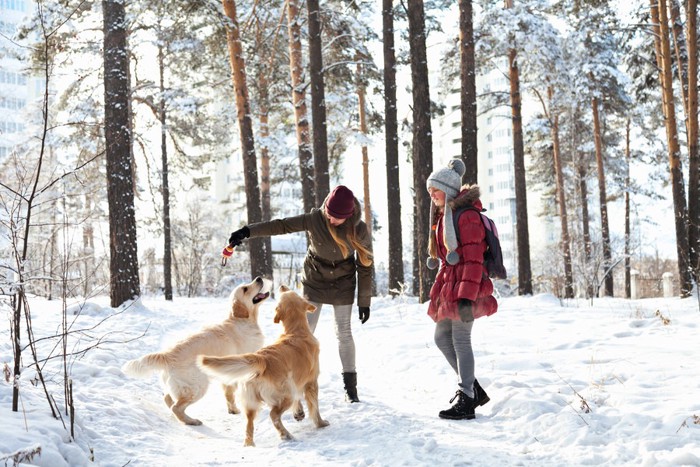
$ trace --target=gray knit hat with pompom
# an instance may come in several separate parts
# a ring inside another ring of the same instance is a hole
[[[462,185],[462,177],[466,171],[466,167],[463,161],[459,158],[453,158],[448,162],[447,166],[431,173],[427,180],[426,187],[431,188],[438,189],[446,193],[445,200],[443,227],[445,234],[446,247],[448,251],[446,257],[448,264],[453,265],[459,261],[459,256],[456,251],[458,244],[452,217],[452,209],[449,204],[460,192]],[[429,257],[426,263],[429,269],[435,269],[438,265],[438,259]],[[431,225],[434,220],[435,206],[431,200],[430,219]],[[432,224],[430,235],[434,232]]]

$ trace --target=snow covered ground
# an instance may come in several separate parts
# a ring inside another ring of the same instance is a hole
[[[0,464],[15,465],[4,457],[40,445],[42,453],[30,463],[43,466],[160,466],[287,465],[388,466],[399,465],[558,466],[571,465],[700,466],[700,372],[698,368],[700,313],[697,299],[677,299],[561,301],[550,295],[501,299],[499,313],[476,321],[473,337],[478,378],[492,400],[478,409],[475,421],[445,421],[436,414],[447,407],[456,389],[456,378],[433,342],[434,323],[426,316],[427,304],[418,304],[414,297],[374,298],[370,320],[362,326],[356,318],[353,323],[357,352],[359,405],[344,402],[341,372],[330,307],[325,307],[316,332],[321,344],[320,411],[331,426],[317,430],[309,419],[297,423],[288,412],[282,419],[296,440],[281,442],[264,409],[256,422],[255,447],[243,448],[245,421],[241,415],[228,415],[221,390],[214,384],[206,397],[187,411],[205,423],[197,428],[180,424],[164,405],[158,377],[130,380],[119,369],[125,361],[166,347],[203,326],[221,321],[228,311],[225,298],[177,298],[172,302],[146,297],[104,322],[114,312],[105,296],[90,301],[75,318],[72,329],[84,329],[80,343],[74,334],[69,348],[79,349],[94,345],[94,338],[103,337],[104,342],[71,363],[76,415],[76,437],[72,443],[62,421],[52,417],[41,386],[30,384],[35,372],[28,368],[21,377],[21,404],[19,412],[11,412],[12,386],[3,379],[0,383]],[[60,328],[60,301],[31,300],[35,338],[52,335]],[[268,300],[261,309],[260,322],[268,342],[273,341],[282,329],[272,322],[274,300]],[[59,407],[64,408],[58,360],[52,360],[44,370]],[[3,305],[8,325],[0,331],[1,362],[12,366],[9,326],[10,311]],[[29,349],[25,349],[24,364],[29,363]]]

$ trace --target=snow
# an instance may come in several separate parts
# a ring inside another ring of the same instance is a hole
[[[31,463],[42,466],[132,466],[303,465],[374,466],[397,465],[538,465],[630,465],[643,466],[700,465],[700,380],[697,367],[700,312],[697,297],[635,300],[611,299],[561,301],[552,295],[501,298],[498,314],[476,320],[473,335],[478,380],[492,399],[469,421],[440,420],[436,414],[447,407],[456,389],[456,377],[433,342],[434,323],[426,315],[427,306],[410,297],[375,297],[369,322],[353,321],[361,404],[349,404],[343,400],[341,371],[330,306],[325,306],[316,332],[321,344],[320,412],[331,425],[318,430],[309,419],[297,423],[288,412],[282,419],[296,440],[281,442],[264,408],[256,421],[255,447],[243,448],[245,417],[228,414],[220,387],[212,385],[207,396],[187,410],[205,423],[197,427],[181,425],[163,404],[158,376],[131,380],[119,370],[123,362],[170,345],[199,328],[221,321],[227,314],[226,298],[177,298],[171,303],[159,297],[146,297],[117,311],[109,307],[108,297],[91,298],[78,315],[79,304],[70,304],[68,315],[75,329],[86,329],[81,342],[72,341],[69,350],[91,346],[85,335],[108,336],[98,347],[71,361],[76,420],[74,442],[69,439],[58,360],[49,361],[44,371],[64,422],[53,418],[41,388],[30,384],[35,372],[27,367],[20,380],[21,402],[19,412],[11,412],[12,386],[3,379],[0,385],[0,463],[11,453],[41,446],[41,453]],[[53,335],[60,328],[62,303],[33,298],[30,303],[36,338]],[[271,321],[275,302],[272,298],[261,307],[260,323],[268,343],[274,340],[282,328]],[[0,331],[0,355],[11,368],[12,357],[8,327]],[[30,361],[29,349],[24,349],[24,365]]]

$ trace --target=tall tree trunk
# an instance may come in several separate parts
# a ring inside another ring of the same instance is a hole
[[[519,73],[517,61],[517,52],[514,48],[509,53],[509,68],[512,126],[513,132],[514,164],[514,177],[516,204],[518,263],[518,294],[523,295],[532,295],[532,279],[530,253],[526,179],[525,172],[524,151]]]
[[[604,292],[605,296],[613,296],[613,276],[611,258],[611,251],[607,202],[605,174],[602,141],[602,132],[599,114],[599,106],[598,97],[593,97],[592,103],[594,142],[596,156],[600,211],[601,221],[601,228],[603,252],[604,284]],[[590,79],[593,80],[593,75]]]
[[[383,20],[383,45],[384,67],[383,73],[384,83],[385,131],[387,183],[388,231],[389,243],[388,247],[389,257],[389,293],[395,297],[401,289],[404,282],[402,234],[400,193],[398,124],[396,98],[396,60],[394,46],[394,16],[392,0],[383,0],[382,14]]]
[[[461,156],[465,164],[465,182],[471,184],[478,183],[477,122],[476,78],[475,53],[475,44],[473,34],[473,9],[471,0],[459,0],[459,8],[460,12],[459,23],[460,50],[461,112]]]
[[[551,126],[551,132],[553,147],[553,154],[556,183],[557,196],[561,226],[561,246],[564,263],[565,282],[564,287],[564,298],[573,298],[574,296],[572,267],[570,241],[570,236],[568,226],[568,220],[564,182],[563,170],[561,158],[559,135],[559,116],[550,106],[549,118]],[[549,101],[551,102],[553,97],[553,90],[550,86],[548,90]]]
[[[314,171],[310,141],[309,126],[305,96],[304,67],[302,57],[302,44],[301,39],[302,35],[299,14],[299,0],[289,0],[287,9],[288,17],[289,52],[291,83],[292,81],[292,103],[294,108],[296,125],[296,133],[299,151],[300,176],[304,211],[308,213],[316,206],[316,192]]]
[[[364,219],[370,236],[371,238],[373,221],[372,223],[370,196],[369,169],[369,161],[367,145],[363,143],[361,147],[363,172],[364,210]],[[362,75],[362,66],[360,62],[361,57],[358,57],[358,62],[356,67],[357,73],[358,88],[357,88],[359,108],[359,115],[360,133],[365,136],[367,135],[366,108],[365,97],[365,88],[364,79]]]
[[[267,145],[263,145],[260,149],[260,180],[261,202],[261,214],[263,222],[271,220],[270,184],[270,155]],[[269,124],[267,107],[261,105],[259,118],[260,126],[260,132],[261,138],[265,139],[269,137]]]
[[[690,255],[690,263],[693,270],[696,284],[700,284],[700,157],[698,149],[698,61],[697,38],[697,0],[686,0],[686,17],[687,31],[686,36],[688,60],[688,149],[689,165],[688,188],[688,231]]]
[[[256,155],[246,77],[246,73],[235,2],[234,0],[223,0],[223,6],[224,12],[231,22],[226,26],[227,38],[237,114],[243,158],[247,213],[249,223],[261,222],[262,216]],[[250,250],[251,272],[252,277],[263,276],[272,277],[272,265],[271,242],[269,237],[251,238],[249,242]]]
[[[630,208],[630,189],[631,181],[630,176],[631,150],[630,131],[631,121],[628,117],[626,124],[625,155],[626,163],[625,192],[624,196],[625,212],[625,234],[624,247],[625,295],[626,298],[631,298],[631,249],[630,245],[631,241],[631,230],[630,221],[631,217]]]
[[[589,277],[588,273],[591,268],[591,254],[590,218],[588,210],[588,197],[587,178],[588,174],[586,161],[579,161],[577,168],[578,174],[578,188],[580,199],[582,232],[584,248],[584,262],[587,273],[586,277]],[[595,294],[595,288],[592,281],[587,280],[586,293],[586,298],[592,298]],[[582,153],[580,157],[586,157]]]
[[[687,129],[688,109],[688,57],[680,12],[680,7],[677,0],[669,0],[670,4],[670,10],[672,26],[671,31],[673,36],[674,46],[674,50],[676,57],[676,64],[682,97],[683,107],[685,118],[686,127]]]
[[[270,183],[270,156],[267,143],[263,143],[260,148],[260,181],[261,203],[261,217],[262,221],[267,221],[271,220]],[[267,77],[267,73],[263,72],[258,74],[258,79],[259,97],[260,103],[258,116],[260,128],[260,136],[262,141],[266,142],[269,136],[269,83]]]
[[[110,299],[112,307],[117,307],[140,294],[137,242],[137,234],[134,203],[134,186],[131,155],[132,137],[130,120],[129,58],[125,25],[126,21],[124,3],[117,0],[103,0],[104,66],[105,112],[105,134],[107,169],[107,183],[109,214],[110,248]]]
[[[412,141],[413,171],[413,182],[417,211],[415,219],[417,230],[415,230],[417,247],[414,253],[418,262],[419,274],[419,299],[421,303],[429,300],[429,291],[434,279],[434,273],[427,268],[425,264],[428,250],[428,237],[430,230],[430,198],[426,189],[426,181],[433,169],[432,148],[431,116],[425,30],[424,5],[422,0],[408,0],[409,43],[411,60],[413,136]]]
[[[325,99],[325,90],[323,70],[321,27],[319,0],[307,0],[309,44],[309,59],[313,139],[313,152],[315,183],[316,206],[320,206],[330,191],[330,186]]]
[[[371,210],[370,187],[369,161],[367,145],[363,143],[361,147],[363,174],[363,183],[364,201],[363,205],[364,211],[364,220],[371,240],[372,237],[373,222]],[[364,57],[358,57],[357,69],[359,114],[360,132],[366,136],[368,132],[366,118],[366,97],[365,80],[362,73],[362,66],[361,62]],[[372,293],[376,296],[376,283],[374,271],[376,266],[373,262],[372,266],[373,270]]]
[[[680,148],[678,138],[672,84],[672,69],[670,53],[669,32],[666,0],[651,0],[652,21],[660,26],[654,29],[659,33],[654,35],[655,39],[659,41],[658,48],[661,51],[659,61],[661,65],[660,72],[666,128],[671,182],[673,198],[680,286],[680,297],[686,297],[690,295],[692,288],[692,283],[689,265],[689,247],[687,227],[687,215],[682,170],[680,158]]]
[[[161,97],[159,103],[159,117],[161,128],[161,145],[162,185],[161,193],[163,200],[163,234],[164,238],[163,267],[164,294],[165,300],[173,301],[172,277],[172,247],[171,230],[170,207],[170,200],[168,159],[166,133],[166,112],[164,76],[165,70],[163,45],[159,43],[158,50],[159,78],[159,85]]]

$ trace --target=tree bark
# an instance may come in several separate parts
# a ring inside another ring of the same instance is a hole
[[[660,52],[659,62],[661,66],[659,71],[662,90],[668,149],[670,174],[674,207],[674,212],[681,297],[688,297],[692,289],[692,283],[690,271],[689,245],[687,227],[688,216],[687,215],[679,145],[672,85],[672,68],[670,53],[669,32],[666,0],[650,0],[652,21],[660,26],[654,28],[658,34],[654,34],[655,40],[659,41],[657,48]]]
[[[578,189],[580,198],[582,231],[584,251],[584,261],[586,269],[590,269],[591,257],[591,253],[590,218],[588,208],[588,197],[587,178],[588,174],[586,161],[580,161],[577,168],[578,174]],[[595,294],[595,288],[591,281],[587,281],[586,294],[586,298],[592,298]]]
[[[624,196],[625,212],[624,262],[625,280],[625,297],[631,299],[631,249],[630,245],[631,241],[631,230],[630,221],[631,217],[630,208],[630,186],[631,182],[630,175],[631,153],[630,129],[631,123],[629,117],[626,122],[625,155],[626,163],[625,192]]]
[[[561,246],[564,263],[565,282],[564,287],[564,298],[573,298],[574,296],[572,267],[570,241],[570,236],[568,226],[568,219],[566,203],[566,196],[564,186],[564,180],[560,149],[559,132],[559,116],[552,110],[550,105],[549,119],[551,126],[551,132],[553,147],[553,154],[556,183],[557,196],[561,226]],[[553,96],[553,90],[550,86],[548,90],[548,96],[551,103]]]
[[[518,294],[523,295],[532,295],[532,279],[530,255],[529,232],[527,201],[527,194],[524,155],[524,149],[522,119],[522,109],[520,89],[519,72],[517,61],[517,52],[514,48],[509,53],[509,68],[512,126],[513,132],[514,164],[514,177],[516,204],[516,219],[518,266]]]
[[[688,189],[688,212],[689,226],[688,231],[690,255],[690,264],[693,270],[696,284],[700,284],[700,157],[698,149],[698,61],[697,38],[697,0],[686,0],[686,17],[687,31],[686,36],[688,60],[688,150],[689,166]]]
[[[288,17],[289,52],[291,83],[292,81],[292,103],[294,108],[296,125],[296,133],[299,151],[300,177],[301,182],[304,211],[308,213],[315,207],[316,193],[313,159],[310,142],[309,127],[305,97],[304,68],[302,58],[301,27],[299,23],[299,0],[289,0],[287,9]]]
[[[105,138],[106,148],[110,243],[110,299],[112,307],[117,307],[139,295],[140,291],[136,227],[134,201],[134,187],[131,154],[132,138],[130,118],[129,57],[125,25],[126,21],[126,14],[123,2],[112,0],[103,0],[104,65],[105,115]]]
[[[248,224],[262,221],[262,215],[258,177],[257,162],[251,116],[245,66],[236,9],[235,0],[223,0],[223,9],[230,22],[226,27],[227,39],[234,91],[243,160]],[[263,276],[272,277],[272,266],[271,243],[269,236],[249,239],[250,252],[251,272],[252,277]]]
[[[383,73],[384,85],[385,131],[386,157],[387,191],[389,253],[389,293],[395,297],[401,289],[404,282],[402,232],[399,167],[399,158],[398,121],[396,99],[396,61],[394,45],[394,16],[392,0],[383,0],[382,16],[383,20],[383,45],[384,67]]]
[[[603,253],[604,283],[604,292],[605,296],[613,296],[613,275],[611,267],[611,251],[607,204],[606,185],[602,141],[602,132],[599,114],[599,104],[597,96],[592,98],[592,105],[594,142],[597,167],[597,175],[599,191],[599,198],[601,222],[601,229]],[[590,80],[593,81],[593,75]]]
[[[323,71],[321,28],[319,0],[307,0],[309,44],[309,59],[313,139],[313,152],[315,183],[316,205],[320,206],[330,191],[330,186],[325,99],[325,89]]]
[[[159,117],[161,128],[161,154],[162,184],[161,193],[163,200],[163,231],[164,241],[163,264],[164,298],[169,301],[173,301],[172,276],[172,245],[171,230],[169,178],[166,125],[167,121],[164,77],[165,70],[163,46],[159,44],[158,49],[159,79],[160,93],[161,97],[159,103]]]
[[[462,156],[466,169],[464,178],[466,183],[473,184],[478,183],[477,121],[477,114],[475,58],[475,44],[473,34],[473,9],[471,0],[459,0],[459,8],[460,12],[459,23],[460,48],[461,116],[461,146]]]
[[[422,0],[408,0],[409,41],[410,45],[413,110],[412,111],[413,123],[412,149],[413,163],[413,182],[417,210],[415,219],[416,225],[416,243],[417,247],[414,252],[418,263],[419,301],[423,303],[429,299],[429,291],[434,279],[434,273],[427,268],[425,264],[428,254],[428,237],[430,230],[430,200],[426,188],[426,181],[433,169],[432,152],[432,145],[431,116],[424,16],[424,5]]]
[[[370,196],[369,169],[369,161],[367,145],[363,143],[361,147],[363,174],[363,181],[364,201],[363,205],[364,211],[364,220],[371,238],[373,221],[372,223]],[[358,93],[360,133],[365,136],[367,135],[366,108],[365,97],[365,90],[362,75],[362,66],[359,60],[356,67],[358,80],[358,86],[357,93]]]

